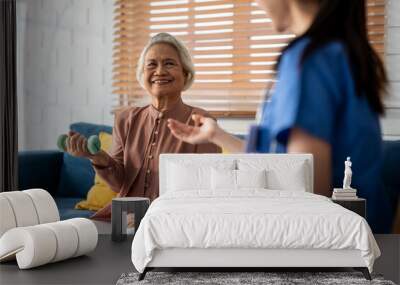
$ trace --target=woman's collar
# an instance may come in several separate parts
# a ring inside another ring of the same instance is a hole
[[[160,111],[152,104],[150,104],[149,109],[150,116],[155,119],[160,118],[158,119],[170,118],[180,120],[184,120],[182,119],[186,118],[190,111],[190,107],[183,103],[182,98],[175,103],[175,104],[168,107],[168,109]]]

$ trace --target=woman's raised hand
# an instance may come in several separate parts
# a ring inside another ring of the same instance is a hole
[[[217,131],[219,127],[217,123],[214,119],[195,114],[196,115],[192,115],[192,119],[194,122],[194,126],[187,125],[176,120],[172,119],[168,119],[168,126],[172,134],[179,139],[189,143],[194,144],[206,143],[211,142]]]
[[[92,158],[93,156],[89,151],[87,148],[87,139],[82,135],[76,132],[70,131],[68,134],[68,138],[66,141],[66,151],[70,154],[77,157],[81,157]]]

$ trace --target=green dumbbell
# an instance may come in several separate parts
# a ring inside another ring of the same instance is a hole
[[[96,135],[91,135],[87,141],[87,148],[89,152],[93,155],[94,155],[100,151],[101,149],[101,143],[98,136]],[[62,151],[66,151],[66,143],[69,137],[65,134],[58,136],[57,145],[58,149]]]

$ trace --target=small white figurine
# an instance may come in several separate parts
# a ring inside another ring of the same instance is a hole
[[[351,170],[352,163],[349,156],[348,158],[347,156],[347,160],[344,162],[345,166],[344,177],[343,184],[343,188],[344,190],[348,189],[352,189],[351,186],[352,172],[352,168]]]

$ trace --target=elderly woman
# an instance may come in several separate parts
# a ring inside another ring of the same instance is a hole
[[[184,104],[181,97],[182,92],[190,87],[194,79],[194,67],[187,49],[181,42],[169,34],[161,33],[153,37],[145,47],[139,59],[137,69],[137,79],[150,95],[151,99],[151,104],[144,107],[129,107],[116,114],[113,132],[113,141],[110,153],[102,151],[95,155],[91,155],[86,148],[86,138],[77,133],[69,133],[70,137],[67,147],[69,153],[76,156],[86,157],[90,159],[95,170],[109,185],[113,191],[117,192],[119,197],[131,196],[140,197],[147,197],[153,200],[159,196],[159,181],[158,171],[159,153],[217,153],[222,150],[214,144],[191,144],[183,142],[172,135],[167,125],[167,119],[173,119],[184,124],[190,124],[192,115],[197,114],[204,116],[209,116],[204,110]],[[104,219],[110,219],[110,204],[100,210],[91,218]]]

